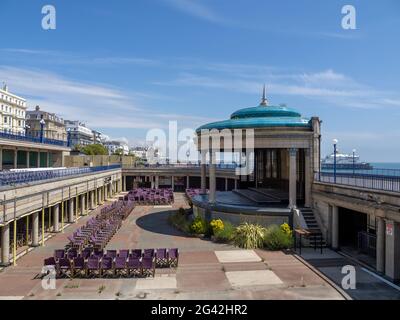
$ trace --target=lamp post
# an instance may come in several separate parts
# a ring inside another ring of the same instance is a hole
[[[186,152],[187,160],[187,167],[189,164],[190,151],[188,148]]]
[[[40,134],[40,142],[43,143],[44,141],[44,132],[45,120],[43,119],[41,119],[40,122],[41,129]]]
[[[353,159],[352,157],[353,165],[353,177],[355,174],[355,157],[356,149],[354,149],[353,148],[352,153]]]
[[[337,139],[333,139],[334,153],[334,169],[333,167],[334,171],[334,182],[336,185],[336,165],[337,165],[336,161],[337,145],[338,141]]]
[[[30,128],[30,126],[29,125],[25,125],[25,136],[28,136],[28,131]]]

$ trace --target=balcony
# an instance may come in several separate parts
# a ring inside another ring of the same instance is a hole
[[[46,170],[42,170],[28,169],[21,171],[17,171],[13,172],[9,171],[4,171],[0,172],[0,186],[13,186],[18,185],[25,184],[37,181],[41,181],[53,179],[58,179],[66,177],[70,177],[84,174],[88,174],[98,172],[117,169],[122,167],[119,165],[110,165],[108,166],[87,167],[77,168],[56,169]]]
[[[33,137],[25,135],[20,135],[7,132],[0,130],[0,138],[12,140],[21,141],[44,144],[53,145],[64,147],[68,147],[68,142],[66,141],[53,139],[43,138],[42,140],[38,137]]]

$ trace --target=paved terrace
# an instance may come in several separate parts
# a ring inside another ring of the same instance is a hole
[[[50,256],[56,248],[61,248],[67,243],[67,236],[84,223],[101,208],[95,210],[88,216],[82,217],[77,223],[66,228],[64,232],[56,235],[47,241],[45,247],[36,248],[17,261],[17,266],[4,269],[0,274],[0,298],[9,299],[163,299],[343,299],[343,296],[312,268],[305,265],[293,255],[280,252],[270,252],[262,250],[242,250],[226,245],[186,236],[169,225],[167,219],[169,212],[185,205],[182,194],[177,194],[174,206],[136,207],[109,244],[107,248],[138,248],[177,247],[181,250],[178,269],[156,269],[156,278],[86,279],[58,279],[56,290],[42,290],[40,279],[34,277],[40,272],[44,258]],[[103,290],[99,293],[101,286]]]

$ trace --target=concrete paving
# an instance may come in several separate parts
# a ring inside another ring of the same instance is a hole
[[[107,248],[120,249],[177,247],[180,251],[178,268],[157,268],[155,278],[99,278],[85,279],[81,278],[56,280],[56,289],[52,290],[43,289],[41,280],[35,277],[40,273],[44,258],[52,255],[55,248],[63,248],[67,241],[67,236],[87,220],[89,216],[80,219],[77,224],[72,225],[62,233],[57,234],[46,242],[44,247],[36,248],[18,260],[17,265],[5,268],[0,274],[0,298],[9,299],[72,299],[200,299],[208,300],[221,299],[343,299],[342,295],[313,269],[306,266],[291,254],[283,252],[273,252],[262,250],[241,250],[230,245],[214,243],[210,241],[188,236],[170,226],[167,217],[178,208],[186,205],[182,194],[176,194],[176,201],[172,207],[142,206],[135,208],[123,225],[109,243]]]
[[[226,275],[232,287],[236,288],[241,287],[263,286],[276,285],[280,285],[284,283],[279,279],[273,271],[269,270],[252,270],[250,271],[238,271],[226,272]]]
[[[305,259],[308,263],[314,267],[324,275],[334,282],[338,287],[342,287],[342,281],[346,273],[342,273],[343,267],[346,266],[353,266],[355,269],[355,289],[341,289],[353,299],[360,300],[368,299],[389,300],[400,300],[400,287],[396,286],[385,281],[379,276],[365,268],[356,261],[334,251],[329,249],[324,249],[323,254],[310,248],[307,248],[302,250],[301,258]]]
[[[252,250],[232,250],[228,251],[216,251],[215,253],[219,262],[224,263],[246,262],[256,262],[261,261],[261,258]]]

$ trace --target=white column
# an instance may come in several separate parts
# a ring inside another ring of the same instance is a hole
[[[159,176],[157,176],[159,175],[155,176],[155,188],[158,189],[159,187]]]
[[[305,207],[311,207],[311,182],[313,171],[312,173],[311,166],[311,154],[310,149],[304,149],[305,159]]]
[[[32,246],[35,246],[33,247],[39,246],[39,212],[34,212],[32,215]]]
[[[380,273],[384,273],[385,269],[385,231],[386,227],[385,220],[381,217],[377,217],[377,230],[376,235],[377,233],[376,254],[376,270]]]
[[[18,152],[16,148],[14,151],[14,169],[18,168],[17,167],[17,156]]]
[[[228,178],[225,178],[225,191],[228,191]]]
[[[237,189],[237,181],[239,180],[235,179],[234,180],[234,189]]]
[[[81,196],[81,205],[80,203],[81,207],[81,215],[85,215],[85,196],[83,193]]]
[[[175,177],[173,176],[171,176],[171,187],[174,192],[175,181],[174,183]]]
[[[150,178],[151,184],[151,189],[154,189],[155,188],[154,183],[154,177],[152,176],[148,177]]]
[[[400,223],[392,220],[386,220],[385,255],[385,275],[393,281],[397,281],[400,280]]]
[[[95,205],[94,198],[95,197],[94,193],[95,193],[94,191],[90,191],[90,209],[93,209],[91,210],[95,209]]]
[[[296,159],[297,149],[295,148],[290,148],[289,151],[289,208],[296,208],[296,200],[297,200],[296,187],[297,181],[296,183],[297,178],[296,165]]]
[[[53,216],[52,220],[53,224],[53,231],[55,232],[59,232],[59,204],[57,204],[52,208]]]
[[[30,166],[30,152],[28,149],[26,152],[26,167],[29,168]]]
[[[0,172],[2,169],[2,165],[3,161],[2,158],[3,150],[4,149],[0,148]]]
[[[2,250],[1,259],[1,265],[6,266],[10,264],[10,256],[9,252],[10,248],[10,243],[9,224],[7,224],[1,227],[1,252]]]
[[[338,208],[336,205],[332,205],[332,248],[335,249],[339,249],[339,217]]]
[[[210,159],[209,178],[209,202],[211,203],[215,203],[216,199],[216,152],[212,150]]]
[[[75,200],[74,198],[70,198],[72,199],[68,200],[68,221],[69,223],[73,223],[75,222],[74,217],[74,206]]]
[[[202,194],[206,194],[206,188],[207,190],[206,183],[206,151],[204,150],[202,151],[201,152],[201,192]]]
[[[40,168],[40,160],[41,156],[39,155],[41,155],[40,150],[38,150],[37,155],[37,167]]]
[[[190,186],[190,177],[188,176],[186,176],[186,188],[189,188]]]
[[[126,191],[126,177],[124,176],[122,176],[122,191]]]
[[[51,153],[47,152],[47,167],[50,167],[50,154]]]

